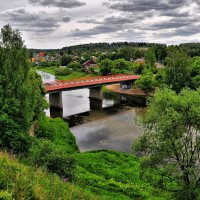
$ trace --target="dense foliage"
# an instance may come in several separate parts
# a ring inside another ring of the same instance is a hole
[[[200,197],[198,192],[200,187],[199,183],[200,175],[199,177],[200,139],[200,90],[194,91],[187,89],[182,90],[178,95],[173,91],[169,89],[164,89],[157,92],[151,100],[149,106],[148,113],[144,120],[145,129],[145,133],[134,145],[134,149],[138,152],[145,154],[148,158],[144,160],[143,166],[147,168],[149,167],[157,170],[161,169],[162,177],[160,185],[163,188],[168,189],[166,181],[172,180],[176,180],[176,186],[169,189],[175,192],[177,198],[180,199],[194,200]]]
[[[33,122],[35,120],[39,117],[45,106],[45,102],[43,98],[44,90],[41,85],[41,80],[39,76],[34,72],[30,71],[29,66],[27,59],[27,52],[21,37],[19,31],[10,29],[12,28],[8,25],[1,29],[0,42],[0,110],[0,148],[4,148],[18,152],[25,152],[30,145],[31,140],[28,134],[29,129]]]

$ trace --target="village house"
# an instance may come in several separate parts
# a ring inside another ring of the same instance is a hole
[[[83,66],[85,70],[85,71],[89,71],[90,68],[96,68],[99,66],[92,60],[87,60],[84,64],[83,62]]]

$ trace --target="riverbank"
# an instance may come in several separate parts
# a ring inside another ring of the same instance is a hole
[[[105,86],[107,89],[113,92],[118,94],[122,94],[134,96],[147,97],[151,96],[152,94],[153,93],[147,92],[146,92],[143,90],[139,88],[134,88],[126,90],[124,90],[120,88],[120,84],[112,84],[114,85],[109,85]]]
[[[81,153],[75,148],[75,141],[70,132],[65,122],[60,119],[43,118],[39,123],[38,132],[35,139],[36,144],[31,148],[35,153],[33,158],[33,151],[27,152],[28,162],[23,163],[14,156],[0,152],[0,169],[2,176],[0,176],[1,186],[0,195],[0,199],[4,199],[8,200],[15,199],[53,199],[74,200],[78,199],[99,200],[115,200],[148,199],[146,200],[157,199],[161,200],[172,199],[171,194],[152,184],[151,180],[158,180],[160,175],[152,171],[147,174],[151,179],[146,179],[141,176],[142,172],[140,168],[141,160],[133,155],[114,151],[96,151]],[[74,158],[74,162],[66,162],[66,160]],[[70,179],[65,173],[73,173]],[[64,173],[62,176],[60,173]]]

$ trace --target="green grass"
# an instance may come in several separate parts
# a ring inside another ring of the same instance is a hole
[[[134,156],[118,152],[108,151],[94,151],[96,152],[91,152],[79,154],[76,155],[76,157],[78,164],[75,183],[84,186],[94,192],[98,195],[102,197],[106,198],[110,200],[119,200],[142,199],[158,199],[156,200],[172,199],[169,193],[159,189],[151,186],[151,184],[144,181],[140,176],[140,160]]]
[[[66,183],[60,178],[57,175],[45,172],[41,169],[35,169],[31,167],[22,164],[17,161],[14,157],[4,153],[0,152],[0,199],[3,200],[22,200],[22,199],[26,200],[30,199],[47,200],[78,200],[76,199],[83,200],[94,200],[103,199],[93,194],[88,190],[86,190],[80,187],[70,183]]]
[[[92,77],[96,75],[92,74],[88,74],[84,72],[72,72],[71,74],[64,76],[56,76],[56,79],[61,80],[68,80],[77,79],[85,77]],[[49,73],[53,75],[55,75],[55,71],[56,67],[50,67],[44,68],[38,67],[34,67],[34,69]]]
[[[61,150],[61,154],[75,158],[75,165],[73,169],[73,178],[70,179],[70,183],[65,183],[58,175],[47,172],[47,168],[42,165],[42,169],[34,166],[36,164],[24,161],[24,164],[19,163],[13,156],[0,152],[0,199],[4,200],[19,199],[45,199],[61,199],[77,200],[75,199],[93,200],[97,199],[102,200],[166,200],[172,200],[171,193],[159,189],[159,185],[151,184],[159,180],[159,176],[155,171],[147,173],[151,177],[153,181],[149,181],[141,177],[140,159],[132,155],[113,151],[95,151],[83,153],[79,152],[74,138],[67,125],[61,118],[54,119],[43,117],[39,120],[36,134],[37,140],[41,142],[49,140],[54,145],[55,149]],[[27,159],[31,161],[31,153]],[[33,167],[27,166],[28,163]],[[40,156],[36,158],[40,160]],[[36,148],[32,150],[37,150]]]

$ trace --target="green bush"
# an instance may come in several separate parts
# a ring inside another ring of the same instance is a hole
[[[41,117],[38,121],[37,127],[35,131],[35,134],[37,138],[41,138],[46,139],[53,140],[55,137],[54,133],[56,132],[55,127],[50,124],[52,123],[50,123],[48,118],[46,117]]]
[[[42,167],[46,167],[49,171],[58,174],[59,176],[67,178],[71,180],[73,177],[75,165],[75,159],[71,156],[63,153],[62,149],[57,148],[55,144],[50,141],[46,140],[38,140],[36,144],[31,147],[29,151],[29,157],[30,163],[36,166]]]
[[[70,131],[66,122],[62,119],[58,118],[53,118],[55,119],[45,117],[41,117],[38,122],[38,127],[36,131],[36,137],[38,138],[51,140],[56,146],[58,148],[64,150],[62,151],[68,154],[72,154],[78,152],[78,147],[77,147],[75,138]]]
[[[65,76],[71,74],[72,70],[72,69],[65,67],[61,68],[59,68],[55,69],[55,75],[60,76]]]
[[[156,83],[154,75],[152,72],[149,71],[147,72],[141,76],[142,77],[135,82],[136,86],[137,86],[145,91],[149,91],[153,90],[156,85]]]

